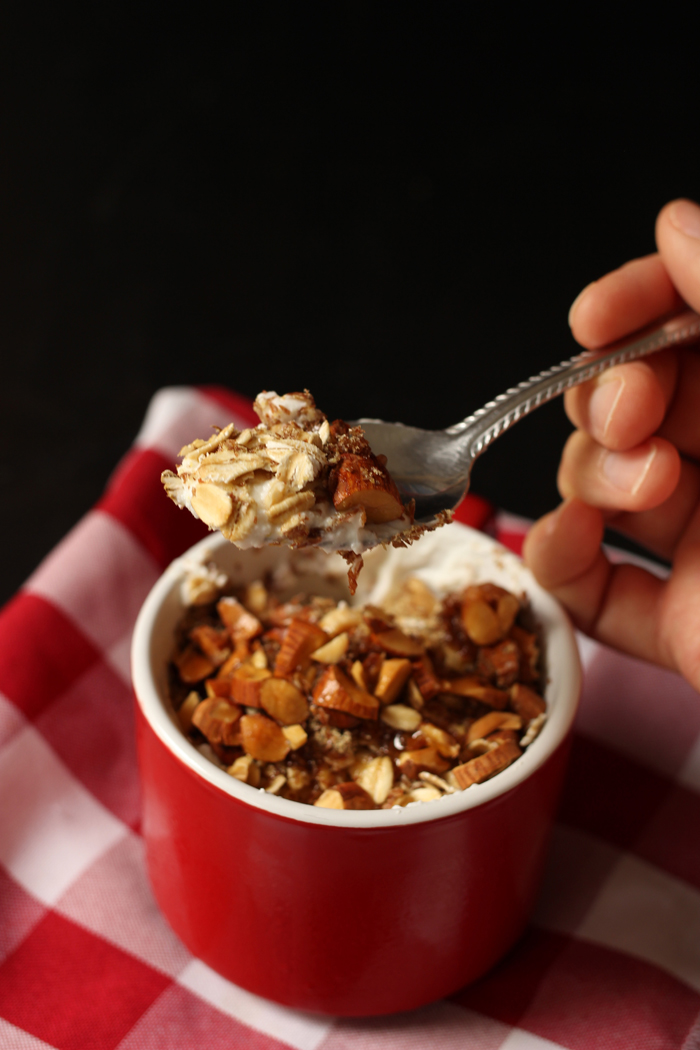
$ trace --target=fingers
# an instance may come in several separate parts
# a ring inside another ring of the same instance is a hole
[[[680,307],[683,303],[666,268],[666,256],[651,255],[630,262],[589,285],[579,295],[570,309],[569,321],[575,340],[588,349],[598,349],[650,323],[659,317]],[[667,224],[664,220],[664,232]]]
[[[540,583],[553,593],[569,611],[577,627],[606,644],[622,649],[632,655],[670,667],[676,667],[677,661],[664,632],[659,629],[665,595],[663,581],[632,565],[611,566],[600,547],[604,525],[602,513],[574,498],[564,502],[558,509],[536,523],[526,538],[523,553],[526,562]]]
[[[671,202],[663,208],[658,217],[656,225],[656,237],[661,259],[669,277],[686,303],[700,312],[700,207],[692,201],[682,199]]]
[[[688,524],[700,500],[700,471],[696,465],[686,460],[682,460],[679,481],[670,497],[656,507],[645,511],[625,512],[607,518],[607,524],[670,563],[673,559],[679,542],[687,530]]]
[[[600,443],[611,449],[624,450],[640,444],[654,433],[661,426],[668,406],[674,394],[678,371],[678,355],[674,352],[666,352],[644,361],[638,361],[608,370],[594,380],[568,391],[565,397],[565,409],[574,426],[584,430]]]
[[[677,449],[663,438],[656,436],[629,450],[621,452],[602,447],[583,431],[576,431],[567,441],[559,468],[558,482],[559,490],[565,499],[575,497],[597,508],[615,513],[622,511],[637,512],[657,507],[670,497],[678,484],[681,470],[681,461]]]

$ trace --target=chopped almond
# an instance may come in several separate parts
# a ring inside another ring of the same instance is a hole
[[[506,635],[511,629],[520,610],[520,602],[514,594],[506,593],[498,598],[496,605],[496,610],[499,623],[503,635]]]
[[[248,662],[240,665],[229,680],[231,694],[236,701],[244,706],[251,707],[261,707],[261,692],[262,684],[271,677],[271,672],[267,669],[256,667],[253,663]]]
[[[331,665],[324,672],[318,681],[313,693],[313,702],[320,707],[329,708],[361,718],[376,720],[379,712],[379,701],[374,697],[357,686],[355,682],[335,665]]]
[[[377,683],[373,691],[382,704],[392,704],[399,696],[411,673],[412,665],[410,660],[403,658],[385,659],[381,666]]]
[[[448,782],[454,782],[454,786],[464,789],[474,783],[480,783],[511,764],[521,753],[518,745],[506,742],[451,770],[447,778]]]
[[[429,700],[435,697],[438,693],[442,691],[442,684],[436,675],[430,658],[427,653],[413,664],[413,677],[424,700]]]
[[[364,509],[367,523],[382,523],[400,518],[404,512],[398,489],[386,470],[371,453],[369,455],[361,456],[351,454],[343,455],[334,472],[334,478],[336,485],[333,495],[333,503],[336,509],[342,511],[360,507]]]
[[[425,771],[440,774],[444,773],[450,768],[450,762],[439,754],[436,748],[428,747],[417,750],[407,750],[400,752],[396,760],[399,770],[411,779],[415,779],[421,771]]]
[[[232,765],[227,768],[227,772],[236,779],[255,787],[259,787],[261,776],[260,767],[256,762],[251,755],[246,754],[241,756],[234,761]]]
[[[205,680],[205,688],[208,697],[224,698],[229,700],[234,699],[231,693],[230,684],[230,679],[222,678],[211,678]]]
[[[521,655],[516,643],[510,639],[506,639],[493,646],[483,646],[478,655],[477,667],[481,674],[493,680],[498,687],[507,688],[516,680],[519,672]]]
[[[196,691],[191,691],[183,702],[178,711],[178,717],[184,732],[188,732],[192,724],[192,714],[202,699]]]
[[[347,632],[342,632],[334,637],[328,642],[315,651],[311,653],[311,660],[321,663],[330,664],[335,664],[344,656],[348,648],[349,638]]]
[[[291,620],[286,632],[275,663],[275,673],[282,676],[287,675],[298,669],[305,669],[310,661],[311,654],[322,646],[329,640],[327,634],[317,625],[298,618]]]
[[[240,743],[239,728],[237,724],[241,716],[241,711],[238,706],[225,700],[213,698],[207,698],[197,705],[192,714],[192,724],[213,744],[222,744],[234,747]]]
[[[546,709],[545,701],[529,687],[520,683],[515,683],[510,690],[510,702],[512,707],[521,717],[526,724],[543,713]]]
[[[181,679],[185,684],[193,684],[211,676],[216,668],[216,664],[208,657],[203,654],[193,645],[188,645],[181,653],[177,655],[174,661]]]
[[[318,807],[334,809],[359,810],[374,809],[375,805],[370,795],[358,784],[354,782],[349,782],[337,785],[324,791],[314,804]]]
[[[303,726],[299,724],[282,726],[282,731],[292,750],[297,750],[307,742],[308,736]]]
[[[243,715],[240,720],[241,743],[246,753],[262,762],[273,763],[283,761],[290,749],[290,745],[278,724],[262,713],[252,715]]]
[[[446,758],[454,759],[459,755],[460,749],[460,744],[453,736],[444,729],[427,722],[422,722],[418,728],[421,736],[429,747],[435,748],[439,754]]]
[[[222,621],[228,629],[234,642],[241,640],[248,640],[262,633],[263,627],[259,619],[246,609],[244,605],[233,597],[223,597],[217,604],[217,611]]]
[[[231,649],[227,632],[208,625],[200,625],[189,631],[189,636],[192,642],[218,667],[229,657]]]

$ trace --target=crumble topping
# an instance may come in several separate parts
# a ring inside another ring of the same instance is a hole
[[[247,785],[304,804],[341,809],[379,809],[435,801],[488,780],[515,762],[539,734],[547,716],[539,637],[531,628],[525,599],[487,581],[438,597],[422,581],[410,577],[388,593],[381,605],[353,606],[314,594],[298,594],[285,601],[276,595],[273,580],[267,577],[242,588],[223,586],[207,605],[191,603],[179,623],[169,674],[169,693],[183,731],[205,757]]]
[[[169,497],[241,549],[260,547],[269,544],[285,544],[291,547],[318,546],[321,550],[338,552],[347,560],[352,593],[362,564],[362,552],[384,543],[405,547],[427,529],[413,522],[413,503],[403,504],[398,490],[386,468],[384,458],[373,454],[360,426],[353,427],[338,419],[330,424],[308,391],[279,395],[273,391],[264,391],[255,399],[254,408],[261,422],[257,427],[238,431],[232,422],[206,440],[196,439],[181,449],[177,473],[167,470],[160,476]],[[438,524],[451,520],[446,512]]]

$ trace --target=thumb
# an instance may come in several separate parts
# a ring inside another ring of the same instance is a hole
[[[690,200],[680,199],[666,205],[659,214],[656,225],[656,238],[659,251],[666,269],[673,283],[684,300],[694,309],[700,312],[700,207]]]

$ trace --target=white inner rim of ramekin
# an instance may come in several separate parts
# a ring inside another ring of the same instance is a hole
[[[516,556],[483,534],[455,523],[422,537],[412,548],[372,551],[366,558],[366,567],[360,577],[359,601],[367,601],[367,589],[375,602],[398,577],[417,576],[436,589],[442,581],[443,592],[460,589],[469,582],[492,580],[515,592],[528,594],[535,619],[543,633],[548,683],[545,692],[549,715],[540,734],[517,761],[491,779],[437,800],[384,810],[338,811],[294,802],[241,783],[204,757],[183,734],[167,695],[167,663],[175,647],[173,630],[184,609],[179,595],[186,560],[212,561],[229,569],[233,582],[250,582],[273,562],[290,556],[285,548],[267,548],[262,551],[239,551],[217,534],[207,538],[171,564],[152,589],[137,618],[132,645],[132,676],[138,703],[149,725],[172,754],[199,776],[241,802],[283,818],[312,824],[365,828],[400,826],[452,816],[495,799],[524,781],[554,752],[570,730],[580,693],[581,669],[574,633],[566,614],[555,600],[541,588]],[[346,566],[337,556],[326,556],[338,581],[344,577]]]

